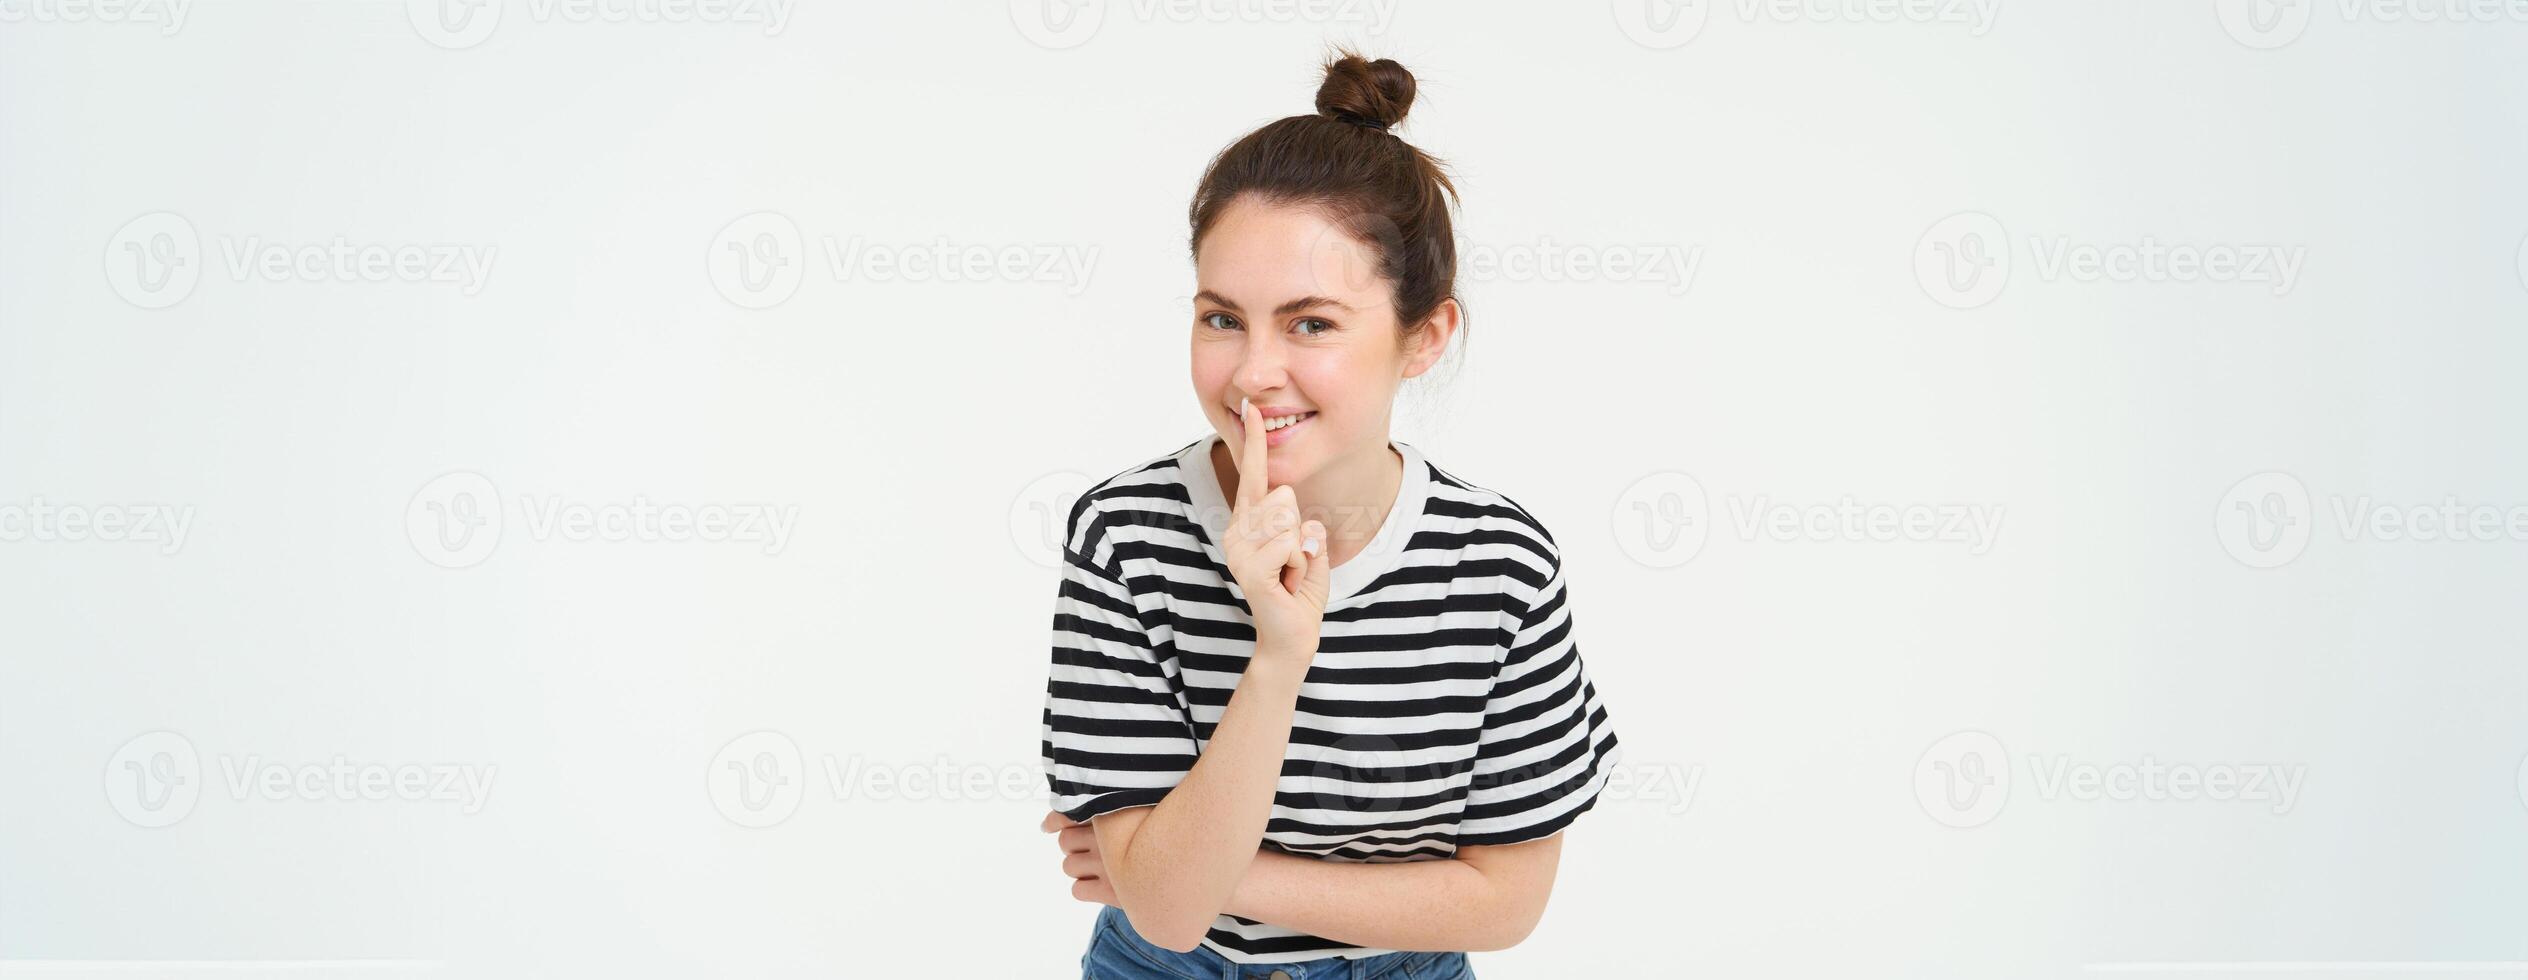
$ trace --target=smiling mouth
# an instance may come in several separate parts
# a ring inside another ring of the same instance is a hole
[[[1296,415],[1282,416],[1266,421],[1264,427],[1267,432],[1276,431],[1299,423],[1314,417],[1315,412],[1305,412]]]

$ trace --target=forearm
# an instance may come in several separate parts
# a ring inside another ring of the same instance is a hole
[[[1137,826],[1122,848],[1109,854],[1107,865],[1117,898],[1144,937],[1171,948],[1188,949],[1199,942],[1253,863],[1270,815],[1307,659],[1261,654],[1251,659],[1212,736],[1196,763]]]
[[[1373,948],[1410,951],[1482,951],[1508,948],[1526,936],[1515,895],[1476,866],[1453,858],[1372,864],[1318,859],[1265,850],[1256,853],[1225,912],[1314,935]]]

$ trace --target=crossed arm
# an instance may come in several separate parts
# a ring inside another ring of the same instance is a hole
[[[1158,803],[1099,814],[1087,828],[1062,829],[1060,814],[1049,815],[1045,829],[1062,831],[1066,867],[1098,898],[1123,909],[1137,932],[1155,944],[1182,952],[1194,949],[1223,912],[1361,946],[1410,951],[1482,951],[1506,948],[1523,940],[1541,917],[1559,864],[1560,835],[1506,845],[1463,847],[1447,859],[1372,864],[1303,857],[1261,849],[1306,661],[1282,657],[1254,657],[1216,727],[1210,748]]]
[[[1257,848],[1227,901],[1219,911],[1361,946],[1408,951],[1488,951],[1509,948],[1524,940],[1541,918],[1557,871],[1562,838],[1559,833],[1542,839],[1506,845],[1462,847],[1452,858],[1392,863],[1357,863],[1310,858]],[[1108,877],[1121,880],[1142,869],[1119,869],[1112,856],[1124,853],[1152,808],[1137,807],[1101,815],[1091,822]],[[1200,930],[1164,938],[1144,933],[1145,937],[1179,951],[1193,948],[1203,936]],[[1112,881],[1119,896],[1131,888],[1122,880]]]

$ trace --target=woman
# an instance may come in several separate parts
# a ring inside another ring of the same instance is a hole
[[[1555,540],[1510,498],[1455,476],[1387,434],[1398,386],[1436,364],[1461,327],[1450,211],[1456,192],[1437,163],[1389,131],[1413,101],[1414,79],[1400,64],[1344,53],[1329,65],[1312,114],[1273,121],[1222,151],[1203,176],[1190,210],[1197,281],[1191,343],[1192,383],[1213,432],[1098,483],[1069,512],[1042,745],[1055,808],[1043,828],[1057,833],[1075,898],[1103,904],[1083,966],[1086,977],[1469,978],[1466,951],[1503,949],[1523,940],[1542,914],[1558,863],[1561,830],[1593,804],[1619,754],[1607,712],[1581,666]]]

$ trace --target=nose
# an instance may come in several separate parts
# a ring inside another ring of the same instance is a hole
[[[1232,386],[1250,397],[1256,397],[1284,385],[1287,381],[1285,358],[1281,340],[1270,330],[1249,329],[1239,365],[1231,378]]]

